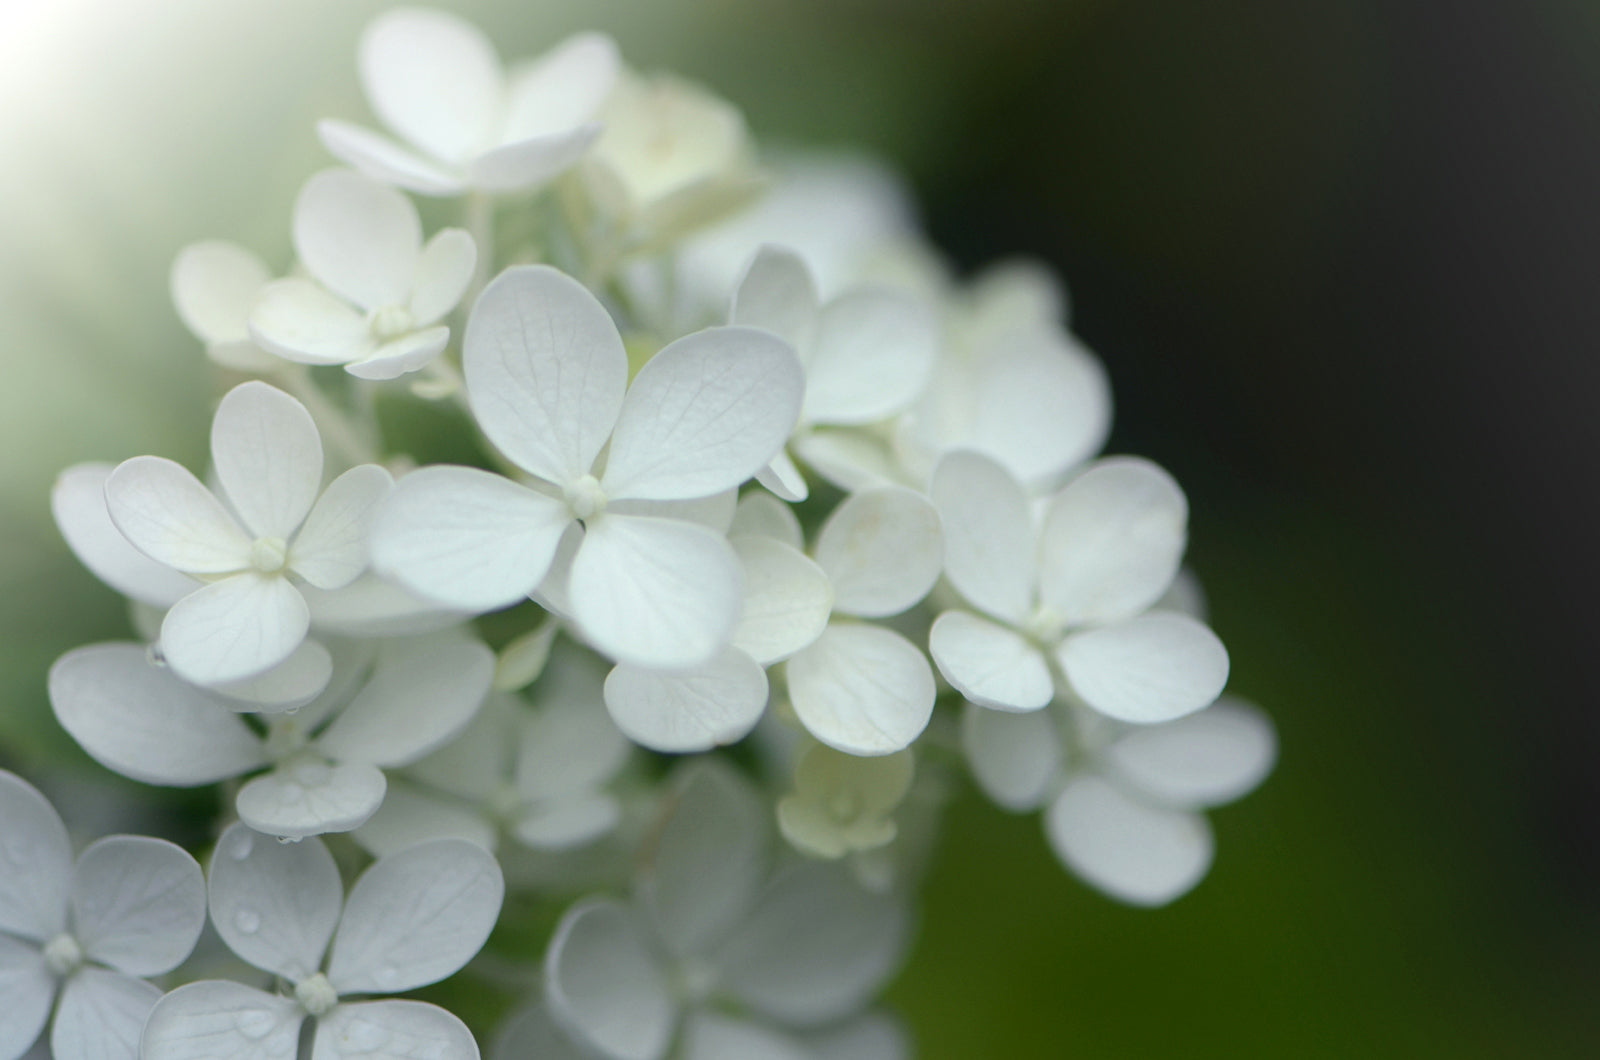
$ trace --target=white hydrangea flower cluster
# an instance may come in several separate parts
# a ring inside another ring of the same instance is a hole
[[[910,1039],[873,1001],[904,958],[915,893],[952,775],[965,769],[1001,808],[1043,812],[1048,842],[1067,868],[1109,896],[1138,905],[1171,902],[1199,882],[1213,855],[1205,809],[1245,794],[1271,770],[1274,732],[1261,711],[1223,695],[1229,662],[1182,567],[1188,504],[1170,475],[1138,457],[1098,458],[1112,415],[1104,371],[1065,327],[1065,295],[1042,269],[1016,265],[958,285],[919,241],[890,179],[854,160],[762,168],[737,110],[697,86],[629,72],[609,38],[585,33],[508,72],[478,29],[440,12],[404,8],[379,17],[360,39],[358,71],[384,134],[330,119],[317,131],[343,167],[312,175],[293,208],[294,267],[280,278],[249,250],[214,240],[184,248],[171,271],[176,310],[226,379],[202,476],[156,455],[67,469],[52,497],[59,528],[84,565],[129,599],[139,640],[83,646],[60,658],[48,679],[56,718],[97,763],[143,784],[221,791],[209,870],[164,840],[113,836],[72,857],[61,820],[20,778],[0,773],[0,912],[1,1060],[23,1056],[56,1009],[49,1047],[60,1058],[477,1058],[474,1032],[437,1004],[387,997],[460,976],[504,1003],[493,1054],[626,1060],[899,1060]],[[418,414],[447,425],[467,463],[419,465]],[[427,233],[409,194],[460,200],[460,225]],[[208,910],[220,947],[185,964]]]

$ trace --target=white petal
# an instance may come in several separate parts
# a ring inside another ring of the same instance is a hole
[[[370,680],[316,741],[317,750],[336,759],[392,767],[410,764],[456,736],[471,720],[490,690],[494,666],[493,652],[479,642],[448,635],[385,641]]]
[[[57,719],[93,759],[117,773],[146,783],[184,787],[208,784],[258,768],[266,762],[259,738],[236,716],[200,690],[164,669],[151,665],[141,644],[110,643],[81,647],[59,658],[49,673],[49,694]]]
[[[143,836],[120,835],[103,838],[87,848],[77,862],[71,895],[75,935],[88,957],[131,976],[146,977],[169,972],[189,956],[205,922],[207,901],[204,878],[198,863],[186,851],[167,841]]]
[[[6,999],[6,1019],[0,1022],[0,1057],[22,1057],[39,1036],[49,1018],[56,990],[56,980],[45,967],[40,950],[0,932],[0,996]],[[4,775],[0,773],[0,791],[3,791]]]
[[[681,1055],[684,1060],[814,1060],[813,1054],[791,1038],[767,1027],[707,1011],[697,1011],[688,1018],[684,1028]]]
[[[1100,461],[1062,490],[1049,505],[1040,539],[1040,593],[1069,625],[1098,624],[1118,621],[1144,611],[1164,594],[1179,569],[1186,542],[1187,503],[1181,490],[1167,473],[1146,460],[1125,457]]]
[[[409,308],[418,327],[430,325],[442,319],[460,302],[471,282],[477,258],[477,249],[471,236],[462,229],[448,228],[440,231],[431,238],[423,249],[412,283]]]
[[[440,839],[412,847],[378,861],[363,874],[351,891],[327,967],[329,980],[340,993],[397,993],[438,981],[455,973],[480,950],[498,919],[504,894],[504,879],[495,858],[480,846],[462,839]]]
[[[311,837],[295,843],[281,843],[238,822],[226,830],[218,842],[209,867],[209,904],[213,926],[234,954],[256,967],[298,981],[316,972],[340,916],[344,890],[334,860],[321,841]]]
[[[113,467],[102,463],[87,463],[68,468],[58,476],[51,493],[51,509],[58,529],[79,561],[102,581],[119,592],[141,602],[164,609],[197,587],[195,581],[150,558],[133,546],[110,519],[104,486]]]
[[[1015,632],[964,611],[946,611],[934,622],[929,634],[929,652],[944,678],[971,702],[1001,710],[1032,711],[1047,705],[1055,693],[1046,658],[1031,643]]]
[[[603,662],[586,652],[578,662],[564,652],[540,682],[535,711],[522,715],[515,770],[515,785],[520,796],[529,801],[569,796],[608,781],[628,756],[628,744],[604,710],[603,686],[606,672]]]
[[[170,292],[176,309],[185,326],[206,344],[242,342],[249,340],[246,321],[257,293],[271,278],[270,272],[257,256],[234,243],[218,240],[209,240],[186,245],[173,262],[169,280]]]
[[[667,500],[705,496],[739,486],[767,465],[786,441],[795,424],[804,383],[797,356],[787,343],[768,333],[748,328],[709,328],[673,342],[658,353],[637,373],[619,415],[602,483],[609,496]]]
[[[51,1038],[51,1052],[55,1060],[138,1060],[141,1034],[150,1013],[163,995],[160,989],[138,978],[90,967],[81,969],[66,982],[55,1016]]]
[[[909,406],[923,390],[934,362],[938,339],[934,315],[924,302],[907,294],[882,290],[859,290],[846,293],[822,308],[814,351],[807,367],[807,383],[803,416],[808,423],[863,424],[883,419]]]
[[[1036,537],[1027,496],[1007,471],[990,458],[974,452],[956,451],[941,459],[931,479],[929,494],[942,520],[945,545],[945,575],[968,602],[991,615],[1014,622],[1023,618],[1034,604]]]
[[[751,785],[721,760],[698,759],[677,777],[669,816],[657,840],[652,859],[640,869],[638,891],[667,949],[679,956],[702,957],[748,914],[766,875],[769,807]]]
[[[685,668],[700,665],[728,643],[738,616],[742,592],[742,576],[736,554],[721,534],[689,522],[608,513],[589,525],[571,569],[569,581],[573,616],[585,637],[603,653],[620,662],[655,668]]]
[[[590,843],[614,829],[621,818],[621,807],[615,798],[603,793],[547,802],[517,818],[511,829],[520,843],[538,850],[563,850]]]
[[[727,648],[710,662],[690,670],[666,672],[621,665],[614,669],[605,684],[605,704],[616,726],[633,741],[653,750],[669,753],[703,751],[740,740],[752,730],[766,708],[768,685],[764,669],[749,656],[736,648]]]
[[[889,754],[908,746],[923,730],[930,719],[936,691],[932,671],[925,656],[906,639],[891,630],[854,623],[834,623],[816,641],[786,663],[790,699],[802,723],[820,741],[846,753],[869,755]]]
[[[470,616],[467,610],[446,608],[382,579],[377,574],[367,573],[343,588],[328,593],[308,585],[301,590],[311,611],[313,625],[317,630],[335,635],[358,637],[379,637],[428,633],[456,625]]]
[[[699,498],[672,500],[653,500],[619,499],[608,503],[607,511],[616,514],[638,515],[681,520],[696,523],[722,534],[728,533],[738,504],[738,490],[730,489]]]
[[[803,553],[769,536],[737,535],[729,539],[740,558],[744,574],[744,600],[738,625],[733,634],[733,645],[765,666],[790,656],[815,641],[825,629],[834,603],[834,590],[826,573]]]
[[[1024,713],[1005,713],[969,704],[963,710],[961,740],[974,779],[982,790],[999,806],[1017,812],[1036,809],[1043,805],[1062,766],[1061,739],[1054,720],[1047,711]]]
[[[216,1060],[222,1056],[233,1060],[294,1060],[304,1011],[293,999],[274,995],[230,981],[201,981],[182,986],[162,998],[150,1015],[143,1031],[141,1060]]]
[[[730,535],[754,535],[771,538],[796,550],[804,549],[802,529],[791,505],[769,494],[759,491],[750,491],[739,499],[734,519],[728,529]]]
[[[850,491],[905,481],[907,477],[884,441],[876,435],[858,429],[840,427],[800,431],[790,442],[791,451],[813,471],[840,489]]]
[[[1085,881],[1113,898],[1135,905],[1157,906],[1169,903],[1192,889],[1208,871],[1215,851],[1210,826],[1202,815],[1148,806],[1135,802],[1098,777],[1087,775],[1072,780],[1048,809],[1045,820],[1047,837],[1058,858]]]
[[[143,456],[124,461],[109,474],[104,485],[107,508],[114,525],[134,546],[151,559],[175,569],[198,574],[224,573],[244,569],[249,563],[250,540],[220,502],[186,468],[162,457]]]
[[[385,1000],[340,1004],[317,1024],[311,1060],[478,1060],[480,1053],[471,1032],[460,1019],[443,1008],[424,1002],[401,1000]]]
[[[407,305],[422,246],[422,227],[415,208],[403,193],[368,177],[346,169],[328,169],[313,175],[302,188],[294,205],[293,238],[297,255],[308,272],[327,288],[365,311]]]
[[[851,1014],[862,1008],[898,965],[905,939],[906,917],[897,898],[866,892],[835,866],[812,863],[795,867],[776,878],[750,916],[717,955],[724,989],[769,1016],[793,1025],[815,1025]]]
[[[350,469],[334,480],[316,501],[293,543],[290,555],[290,569],[318,588],[336,589],[348,584],[361,574],[368,562],[368,541],[377,504],[387,496],[395,483],[388,472],[378,465],[364,464]]]
[[[529,189],[546,183],[572,166],[585,154],[600,135],[601,126],[589,124],[556,134],[525,139],[490,151],[472,161],[467,169],[466,181],[474,188],[490,192],[505,192]]]
[[[492,852],[497,844],[497,830],[476,806],[416,788],[403,782],[389,782],[381,807],[370,818],[352,833],[352,837],[373,856],[380,858],[399,852],[426,841],[445,838],[463,839]]]
[[[815,284],[805,264],[797,254],[787,248],[768,245],[760,248],[746,270],[735,293],[729,316],[729,323],[759,328],[773,333],[791,344],[803,360],[808,357],[817,332],[819,301]]]
[[[506,1019],[498,1031],[490,1052],[491,1060],[593,1060],[593,1054],[576,1043],[559,1027],[541,1000]]]
[[[851,1019],[838,1026],[806,1035],[802,1040],[814,1060],[911,1060],[913,1053],[907,1032],[899,1022],[885,1013],[873,1011]]]
[[[1210,807],[1233,801],[1257,787],[1271,770],[1276,758],[1276,736],[1270,719],[1260,710],[1240,700],[1225,697],[1208,708],[1168,724],[1137,729],[1122,736],[1105,751],[1109,767],[1131,787],[1162,802],[1188,808]]]
[[[213,687],[209,690],[235,702],[228,704],[235,710],[267,713],[286,712],[308,704],[324,691],[332,678],[333,664],[329,651],[316,641],[306,640],[282,663],[257,677]]]
[[[378,346],[365,356],[346,365],[346,372],[358,378],[380,381],[394,379],[427,366],[436,359],[448,344],[449,328],[443,325],[404,335]]]
[[[301,594],[286,578],[247,571],[205,586],[174,605],[163,620],[160,645],[167,662],[181,677],[198,684],[225,684],[258,675],[286,660],[302,642],[309,627],[309,611]]]
[[[780,450],[767,467],[759,471],[756,476],[757,481],[782,500],[796,502],[805,500],[809,495],[808,485],[803,475],[786,450]]]
[[[322,487],[323,453],[316,424],[303,404],[283,391],[257,380],[237,385],[223,397],[213,421],[210,444],[216,474],[223,491],[246,527],[257,536],[288,538],[300,527]]]
[[[408,773],[433,787],[473,803],[486,803],[499,791],[511,775],[516,751],[516,726],[525,709],[520,699],[504,694],[491,694],[472,721],[455,739],[412,766]],[[595,695],[598,701],[598,678]]]
[[[363,314],[310,280],[291,277],[270,283],[260,292],[248,319],[250,335],[261,347],[280,357],[299,363],[318,365],[342,364],[366,357],[378,345]]]
[[[621,64],[617,46],[609,36],[593,32],[577,34],[562,41],[539,59],[516,70],[510,79],[508,112],[504,138],[506,143],[564,132],[591,120],[604,102],[615,81]]]
[[[1111,425],[1112,401],[1104,370],[1094,356],[1053,328],[1030,341],[1010,334],[1006,348],[987,358],[979,366],[972,423],[964,443],[993,456],[1014,475],[1029,485],[1044,484],[1097,453],[1104,443]]]
[[[539,678],[544,671],[556,639],[561,630],[561,622],[552,616],[547,616],[538,625],[508,642],[497,654],[494,682],[494,690],[500,692],[515,692],[523,690]]]
[[[564,1030],[611,1060],[659,1060],[666,1054],[676,1019],[675,1006],[662,975],[627,908],[610,900],[590,900],[570,908],[556,929],[545,956],[546,1003]]]
[[[379,510],[372,533],[372,558],[375,569],[415,592],[449,606],[476,611],[500,608],[526,597],[545,576],[562,534],[572,518],[563,504],[497,475],[473,468],[434,465],[414,472],[401,479]]]
[[[1198,710],[1213,702],[1226,684],[1229,666],[1226,648],[1208,627],[1188,617],[1170,612],[1153,612],[1122,623],[1071,635],[1057,649],[1056,657],[1074,691],[1095,710],[1119,720],[1143,724],[1166,722]]]
[[[455,196],[466,190],[460,175],[447,168],[424,159],[386,137],[359,126],[332,120],[324,120],[317,123],[317,133],[325,148],[334,156],[370,177],[427,196]]]
[[[259,832],[292,839],[352,830],[365,822],[381,806],[387,786],[381,770],[365,762],[327,763],[309,759],[254,778],[239,790],[235,806],[241,820]]]
[[[819,533],[815,551],[817,562],[833,582],[836,611],[867,617],[882,617],[904,611],[922,599],[937,581],[943,562],[944,548],[939,515],[927,498],[904,487],[876,487],[852,495],[836,508]]]
[[[584,286],[548,266],[521,266],[508,269],[488,285],[475,304],[463,339],[463,366],[473,411],[488,438],[518,466],[561,485],[589,473],[619,414],[627,384],[628,364],[620,334],[606,310]]]
[[[451,162],[463,162],[495,140],[505,88],[499,60],[488,38],[473,25],[454,15],[426,9],[404,8],[388,12],[371,22],[362,35],[358,55],[362,85],[372,109],[387,126],[434,157]]]
[[[0,822],[5,822],[0,834],[0,861],[9,868],[0,878],[0,932],[8,932],[42,943],[66,928],[67,895],[72,873],[71,845],[60,817],[43,795],[16,775],[0,769]]]

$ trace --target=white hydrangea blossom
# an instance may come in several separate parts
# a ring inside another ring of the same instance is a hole
[[[28,1051],[55,1010],[49,1045],[56,1060],[136,1060],[140,1031],[162,992],[146,980],[170,972],[189,956],[205,922],[204,880],[193,857],[170,842],[142,836],[110,836],[93,843],[74,861],[65,825],[41,794],[16,775],[0,769],[0,999],[0,1059],[15,1060]]]
[[[905,951],[915,895],[961,771],[1005,810],[1042,812],[1047,843],[1067,869],[1114,899],[1143,906],[1174,901],[1205,876],[1215,848],[1206,810],[1252,790],[1273,767],[1276,740],[1266,715],[1223,692],[1229,660],[1183,570],[1188,501],[1169,474],[1137,457],[1098,458],[1112,415],[1105,370],[1068,330],[1066,289],[1042,266],[1014,262],[960,283],[918,234],[903,184],[859,157],[762,159],[737,107],[671,74],[634,74],[606,36],[580,33],[508,73],[487,36],[451,13],[404,7],[373,20],[356,49],[362,88],[389,137],[331,119],[317,130],[343,168],[311,175],[290,218],[297,266],[282,278],[244,247],[209,239],[182,248],[169,278],[176,313],[231,382],[213,421],[208,479],[153,455],[67,468],[50,497],[60,533],[84,566],[127,599],[137,637],[69,650],[48,675],[54,717],[95,763],[141,784],[218,790],[176,810],[130,785],[121,792],[178,835],[212,836],[208,908],[231,957],[183,964],[205,917],[206,885],[194,856],[158,839],[114,835],[73,859],[61,819],[17,776],[0,778],[0,1060],[26,1054],[55,1010],[49,1045],[58,1058],[450,1060],[477,1057],[476,1031],[442,1008],[387,996],[457,976],[511,1008],[492,1055],[625,1060],[909,1060],[912,1037],[875,1002]],[[426,403],[460,465],[443,465],[390,399]],[[462,970],[499,924],[495,951]],[[407,192],[446,200],[420,212]]]
[[[303,1021],[316,1020],[312,1060],[330,1060],[377,1055],[418,1060],[477,1060],[479,1048],[468,1028],[444,1009],[418,1001],[370,999],[414,989],[452,975],[481,949],[498,916],[505,891],[502,875],[494,859],[475,845],[458,840],[439,839],[378,861],[359,878],[346,899],[334,859],[318,839],[280,845],[239,823],[220,838],[208,877],[211,922],[229,949],[246,962],[284,980],[287,994],[271,993],[230,981],[204,980],[184,985],[159,1000],[143,1029],[141,1060],[199,1060],[229,1055],[294,1060]]]

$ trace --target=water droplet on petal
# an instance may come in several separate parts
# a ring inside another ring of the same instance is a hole
[[[166,668],[167,662],[164,653],[159,644],[152,644],[147,647],[146,652],[147,661],[151,666],[159,668]]]
[[[240,909],[234,915],[233,921],[236,928],[244,934],[253,934],[260,929],[261,921],[259,915],[250,909]]]
[[[234,861],[242,861],[249,857],[253,849],[254,837],[247,833],[238,836],[231,846],[229,854]]]
[[[300,842],[303,837],[295,836],[277,836],[277,842],[282,845],[287,845]]]
[[[242,1034],[251,1039],[258,1040],[266,1036],[274,1028],[276,1021],[270,1013],[257,1010],[238,1013],[235,1018],[235,1026]]]

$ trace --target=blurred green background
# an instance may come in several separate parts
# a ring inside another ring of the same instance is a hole
[[[1050,859],[1035,818],[1009,818],[967,794],[956,804],[928,891],[920,944],[891,997],[928,1057],[1584,1057],[1600,1055],[1600,685],[1595,673],[1596,487],[1600,482],[1600,8],[1587,0],[1352,0],[1287,4],[1266,0],[656,0],[445,3],[490,29],[505,55],[528,54],[583,25],[611,29],[636,66],[680,70],[738,102],[763,138],[878,149],[910,173],[934,236],[963,268],[1022,251],[1052,261],[1071,285],[1075,328],[1106,361],[1119,403],[1112,450],[1144,452],[1174,470],[1191,495],[1194,561],[1234,661],[1232,689],[1267,706],[1281,730],[1282,762],[1263,790],[1216,815],[1219,863],[1198,891],[1164,911],[1124,910],[1077,884]],[[43,697],[44,670],[59,651],[121,628],[118,610],[56,542],[44,502],[55,471],[76,460],[157,452],[194,463],[202,459],[210,385],[165,296],[167,266],[178,246],[205,235],[237,239],[286,264],[289,207],[300,179],[325,162],[311,131],[319,116],[364,117],[352,66],[354,39],[376,2],[0,0],[0,696],[5,741],[23,764],[63,750]]]

